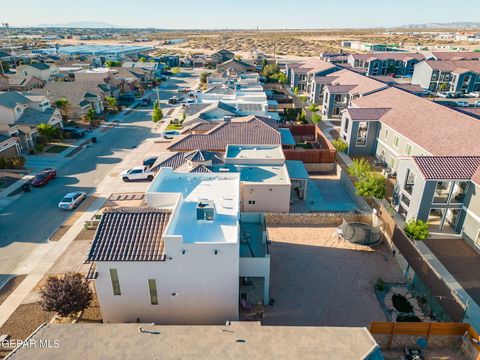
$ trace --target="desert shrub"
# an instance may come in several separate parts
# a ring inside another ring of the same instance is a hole
[[[344,141],[341,139],[335,139],[331,141],[332,144],[338,152],[342,152],[346,153],[346,152],[348,148],[348,144]]]
[[[313,123],[318,124],[322,119],[321,115],[314,113],[311,118]]]

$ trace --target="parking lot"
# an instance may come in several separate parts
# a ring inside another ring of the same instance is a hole
[[[271,273],[270,296],[275,300],[274,305],[266,307],[263,323],[268,325],[321,326],[367,326],[372,321],[387,321],[375,294],[374,287],[378,278],[382,278],[387,282],[404,282],[403,275],[384,245],[372,249],[336,239],[334,227],[267,227],[270,239]]]

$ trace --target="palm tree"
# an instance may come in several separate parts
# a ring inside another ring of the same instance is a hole
[[[70,105],[69,100],[65,98],[61,98],[55,102],[55,106],[59,109],[64,120],[67,118],[67,113],[70,107]]]

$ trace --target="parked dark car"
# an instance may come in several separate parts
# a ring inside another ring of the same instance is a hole
[[[142,98],[139,103],[140,106],[147,106],[151,104],[152,102],[153,101],[149,98]]]
[[[82,129],[68,127],[64,127],[63,130],[64,134],[69,134],[70,138],[75,139],[83,138],[85,136],[86,130]]]
[[[143,161],[143,165],[146,166],[151,167],[155,163],[158,158],[157,156],[148,156],[150,157],[146,157]]]
[[[179,101],[178,97],[174,96],[168,99],[168,104],[177,104]]]
[[[47,168],[35,175],[31,182],[31,185],[37,187],[43,186],[47,184],[50,180],[53,180],[56,176],[56,170],[55,170],[51,168]]]

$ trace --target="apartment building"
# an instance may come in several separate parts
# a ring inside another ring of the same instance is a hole
[[[367,75],[391,75],[399,77],[410,76],[413,74],[415,64],[425,59],[424,55],[418,53],[396,52],[380,52],[382,53],[358,54],[350,54],[348,57],[348,65],[352,68],[362,70]]]
[[[146,193],[146,207],[114,209],[103,214],[87,259],[92,264],[91,277],[95,279],[95,285],[104,322],[152,322],[166,324],[224,324],[228,321],[238,319],[239,298],[254,302],[261,301],[267,304],[269,297],[270,260],[262,214],[241,214],[239,209],[240,175],[236,173],[176,173],[170,168],[162,168]],[[239,285],[244,278],[257,281],[259,292],[255,294],[244,292]]]
[[[393,206],[405,220],[420,219],[428,222],[433,232],[449,232],[460,235],[472,243],[478,244],[478,230],[480,226],[480,200],[477,195],[479,190],[478,181],[478,159],[480,152],[478,141],[480,134],[480,123],[474,118],[432,102],[394,88],[390,88],[353,100],[351,106],[342,113],[342,119],[340,136],[349,144],[348,153],[351,156],[373,155],[380,159],[397,174],[397,183],[394,193]]]
[[[475,91],[480,91],[480,60],[442,60],[438,61],[432,60],[427,60],[416,64],[412,79],[412,84],[418,84],[423,88],[433,92],[441,91],[448,92],[461,93],[465,94]]]
[[[443,52],[433,51],[425,58],[429,59],[447,61],[471,60],[480,60],[480,52],[476,52],[456,51]]]
[[[317,58],[312,58],[300,63],[287,63],[286,69],[290,87],[293,90],[297,89],[299,93],[305,93],[309,94],[311,92],[315,77],[326,76],[338,70],[338,68],[333,64]]]
[[[342,110],[348,107],[354,99],[362,97],[388,87],[388,85],[355,72],[347,69],[344,69],[336,72],[327,78],[329,83],[323,85],[323,99],[321,103],[322,105],[322,115],[328,118],[340,118]]]

